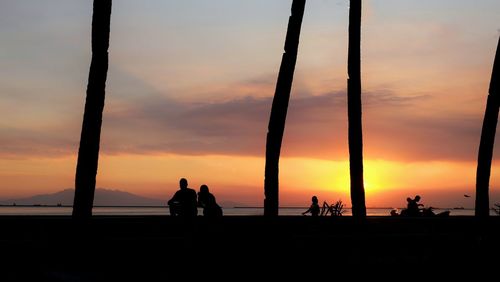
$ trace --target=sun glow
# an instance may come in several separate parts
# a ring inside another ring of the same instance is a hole
[[[470,162],[448,162],[444,161],[428,162],[403,162],[372,159],[364,160],[364,186],[367,206],[385,206],[389,202],[404,203],[403,194],[409,196],[415,193],[424,193],[428,191],[463,189],[474,186],[475,164]],[[301,190],[324,195],[328,199],[341,199],[348,203],[350,196],[349,161],[329,161],[313,159],[287,158],[282,161],[283,166],[280,174],[282,186],[289,190]],[[458,179],[456,175],[462,176]]]
[[[317,185],[323,188],[327,188],[333,191],[348,191],[350,186],[349,161],[325,161],[313,160],[315,168],[310,170],[324,172],[325,174],[318,176]],[[396,186],[391,172],[393,168],[401,165],[394,162],[379,160],[367,160],[364,164],[364,188],[367,193],[376,193],[393,188]]]

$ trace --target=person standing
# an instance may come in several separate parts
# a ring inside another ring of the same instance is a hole
[[[179,182],[180,188],[168,202],[171,217],[172,216],[177,216],[190,217],[197,216],[198,211],[197,208],[197,195],[195,190],[188,187],[188,182],[185,178],[181,178]]]

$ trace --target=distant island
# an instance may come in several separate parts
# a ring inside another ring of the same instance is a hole
[[[114,190],[101,188],[97,188],[95,192],[94,202],[94,206],[165,206],[168,199],[162,200],[149,198],[118,190]],[[51,206],[73,206],[74,189],[69,188],[55,193],[35,195],[30,197],[0,200],[0,205],[16,205]]]

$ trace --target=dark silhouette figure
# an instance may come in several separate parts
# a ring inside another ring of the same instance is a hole
[[[209,189],[207,185],[202,185],[200,186],[200,190],[198,193],[198,206],[203,208],[203,215],[209,217],[218,217],[223,215],[223,212],[221,207],[217,204],[215,196],[211,193],[210,194]]]
[[[197,195],[194,189],[188,188],[188,182],[185,178],[181,178],[179,184],[180,188],[168,202],[171,217],[172,216],[179,216],[188,217],[197,216],[198,211],[197,210]]]
[[[360,50],[362,5],[361,0],[351,0],[349,14],[349,32],[348,55],[348,85],[347,89],[348,103],[348,136],[350,164],[350,187],[352,207],[352,216],[360,218],[366,218],[366,210],[363,171],[363,152],[362,129],[362,113],[361,90],[361,73]]]
[[[293,0],[291,10],[291,15],[289,19],[288,27],[282,60],[277,81],[275,93],[273,100],[268,129],[266,144],[266,153],[265,176],[264,190],[265,194],[264,205],[264,216],[277,216],[279,203],[279,162],[281,146],[283,137],[288,106],[297,56],[301,27],[306,0]]]
[[[476,179],[476,189],[475,212],[475,216],[481,217],[485,217],[489,216],[489,185],[493,152],[497,124],[498,120],[500,101],[500,39],[499,37],[492,73],[483,124],[478,154],[478,159]]]
[[[302,213],[304,215],[311,213],[312,216],[319,216],[320,212],[320,207],[318,203],[318,198],[315,196],[312,197],[312,202],[309,208],[309,209]]]
[[[72,214],[74,218],[86,218],[91,217],[94,198],[99,152],[102,118],[105,96],[105,90],[108,66],[108,54],[112,0],[95,0],[93,4],[92,33],[92,56],[87,87],[85,107],[77,163],[75,182],[75,194]]]
[[[419,216],[421,215],[421,211],[420,209],[421,205],[423,208],[423,204],[420,204],[419,202],[421,198],[419,195],[416,195],[414,199],[412,199],[408,197],[407,200],[407,207],[406,212],[408,216]]]
[[[441,217],[446,217],[450,215],[450,211],[443,211],[436,214],[433,207],[424,208],[424,205],[419,203],[421,197],[417,194],[413,200],[409,196],[407,199],[407,208],[402,210],[399,215],[396,210],[391,210],[390,214],[393,216],[419,217],[432,217],[436,216]]]

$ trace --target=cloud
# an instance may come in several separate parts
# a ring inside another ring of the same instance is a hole
[[[396,114],[386,115],[385,118],[373,122],[367,121],[365,128],[365,149],[369,155],[377,158],[411,160],[462,160],[473,161],[476,159],[480,133],[481,121],[480,117],[468,116],[457,118],[448,118],[445,116],[426,116],[422,117],[407,115]]]
[[[122,111],[112,112],[106,117],[103,130],[103,144],[103,148],[109,153],[120,153],[125,151],[137,153],[171,153],[192,155],[215,154],[257,155],[262,153],[262,151],[268,115],[270,99],[249,97],[217,103],[184,103],[161,96],[148,97],[147,102],[126,108]]]
[[[10,158],[14,159],[18,158],[37,157],[48,157],[55,158],[75,154],[78,148],[78,136],[76,134],[70,138],[65,134],[60,134],[66,130],[61,130],[54,128],[48,130],[46,129],[25,129],[9,127],[0,127],[0,156],[3,158]]]
[[[105,119],[103,147],[107,153],[133,152],[138,153],[169,153],[195,155],[213,154],[246,155],[264,156],[265,150],[265,142],[268,120],[272,101],[271,97],[253,97],[249,96],[220,102],[194,103],[181,102],[159,95],[153,95],[141,104],[128,105],[130,108],[108,114]],[[441,159],[474,160],[480,132],[481,118],[476,116],[446,117],[447,113],[431,115],[415,115],[410,111],[430,98],[426,95],[406,97],[384,91],[364,93],[364,140],[366,157],[411,160]],[[347,148],[347,116],[345,92],[332,92],[317,96],[292,94],[288,115],[282,151],[284,156],[296,156],[335,159],[344,159],[348,157]]]
[[[242,96],[240,92],[245,93],[255,85],[269,85],[269,78],[242,81],[243,87],[234,86],[234,98],[220,101],[182,101],[160,92],[136,79],[131,78],[125,73],[112,70],[106,101],[101,139],[101,152],[105,154],[154,154],[207,155],[211,154],[230,155],[264,156],[266,135],[272,97],[259,95]],[[431,95],[405,96],[396,94],[386,89],[363,92],[364,157],[408,161],[437,160],[460,160],[475,161],[482,121],[481,115],[451,114],[445,111],[431,113],[420,110],[432,101]],[[292,92],[281,155],[292,157],[308,157],[335,160],[348,159],[346,94],[343,90],[316,95]],[[9,157],[34,156],[52,157],[77,153],[80,129],[80,124],[68,121],[57,127],[42,128],[0,127],[0,155]]]

